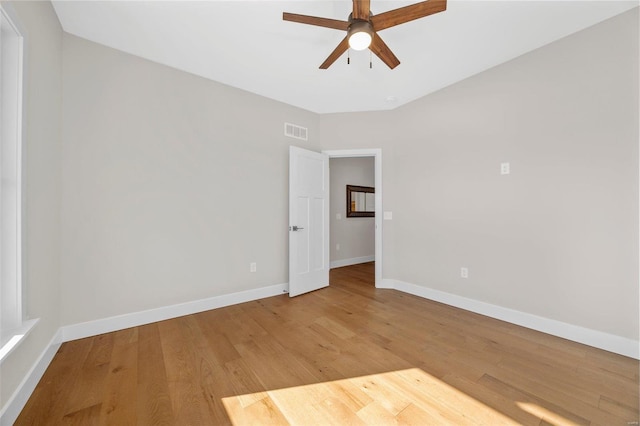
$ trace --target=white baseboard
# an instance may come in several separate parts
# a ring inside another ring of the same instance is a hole
[[[640,359],[640,342],[627,338],[582,327],[487,303],[397,280],[384,279],[381,288],[391,288],[459,308],[508,322],[559,337],[636,359]]]
[[[154,309],[61,327],[0,412],[0,426],[12,425],[15,421],[62,343],[68,341],[146,324],[195,313],[282,294],[288,292],[288,284],[281,284]],[[640,342],[630,339],[502,307],[444,292],[392,279],[383,279],[379,288],[394,289],[532,329],[640,360]]]
[[[60,346],[64,342],[128,328],[209,310],[288,293],[288,284],[284,283],[260,288],[183,303],[144,311],[127,314],[71,325],[61,327],[8,401],[0,412],[0,426],[9,426],[14,423]]]
[[[50,363],[53,359],[62,342],[60,329],[58,330],[53,337],[49,344],[26,375],[16,390],[7,402],[0,412],[0,426],[6,426],[13,425]]]
[[[264,298],[283,294],[288,292],[288,284],[285,283],[229,294],[163,307],[106,318],[61,327],[63,342],[69,341],[115,331],[178,317]]]
[[[371,256],[366,256],[347,259],[338,260],[330,262],[330,269],[347,266],[375,261],[375,255],[369,255]]]

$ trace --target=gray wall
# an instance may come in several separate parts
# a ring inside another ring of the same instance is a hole
[[[287,282],[288,236],[288,146],[299,141],[284,136],[284,121],[308,127],[311,140],[301,146],[317,150],[317,115],[161,65],[66,34],[64,38],[64,104],[62,186],[62,282],[63,324],[70,324]],[[257,273],[249,273],[249,263],[257,262]]]
[[[374,157],[362,157],[358,158],[330,158],[330,243],[331,247],[330,254],[330,261],[334,262],[373,256],[375,255],[375,227],[374,218],[346,218],[346,185],[375,186],[375,179]],[[340,250],[336,250],[336,244],[340,244]],[[337,219],[336,214],[340,214],[341,219]]]
[[[19,23],[26,33],[25,56],[26,68],[25,79],[24,114],[25,138],[23,142],[24,190],[24,256],[25,268],[23,278],[26,300],[26,314],[31,318],[41,318],[39,322],[29,335],[0,366],[0,408],[4,406],[32,366],[49,345],[60,325],[59,239],[60,183],[59,173],[60,159],[60,133],[62,94],[62,29],[49,2],[10,2],[8,6],[16,12]]]
[[[388,113],[340,114],[321,116],[322,141],[333,141],[330,148],[353,147],[355,141],[383,148],[383,210],[393,212],[393,220],[384,222],[384,276],[627,338],[638,340],[638,125],[638,8]],[[498,173],[501,162],[511,162],[512,173],[505,177]],[[460,279],[460,267],[469,267],[469,279]]]

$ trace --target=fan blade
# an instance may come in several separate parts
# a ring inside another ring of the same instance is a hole
[[[373,39],[369,49],[385,63],[390,69],[394,69],[400,62],[383,40],[375,32]]]
[[[446,10],[446,0],[428,0],[422,2],[385,12],[371,17],[371,22],[375,31],[379,31],[417,19],[441,12]]]
[[[347,21],[342,21],[333,19],[310,16],[283,12],[283,20],[288,21],[300,23],[335,29],[347,31],[349,27],[350,23]]]
[[[338,45],[335,49],[324,62],[320,65],[319,69],[326,69],[334,63],[349,47],[348,41],[348,37],[345,37]]]
[[[369,20],[370,14],[370,0],[353,0],[353,13],[352,15],[353,19],[364,20]]]

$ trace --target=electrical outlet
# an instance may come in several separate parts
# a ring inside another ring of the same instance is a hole
[[[506,162],[505,163],[501,163],[500,169],[501,175],[506,175],[510,174],[510,163]]]
[[[466,267],[461,267],[460,272],[461,279],[462,278],[468,278],[469,276],[468,268]]]
[[[339,251],[340,251],[340,245],[338,242],[336,245],[336,250]]]
[[[336,213],[336,218],[337,220],[341,220],[341,215],[340,213]]]
[[[252,262],[251,264],[250,262],[250,272],[254,273],[255,272],[257,271],[257,266],[256,262]]]

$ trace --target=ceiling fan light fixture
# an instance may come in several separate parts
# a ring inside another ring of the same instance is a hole
[[[349,47],[355,50],[359,51],[367,49],[371,44],[373,36],[373,29],[371,25],[368,21],[354,21],[350,26],[348,32],[348,41]]]
[[[447,7],[447,0],[423,0],[413,4],[373,15],[370,10],[370,4],[372,0],[352,0],[353,8],[347,20],[341,20],[283,12],[283,20],[334,29],[343,31],[347,31],[347,36],[343,38],[323,63],[318,68],[327,69],[341,56],[350,49],[357,50],[364,50],[368,48],[371,52],[369,63],[372,67],[371,59],[374,54],[392,70],[401,63],[388,46],[378,35],[379,31],[445,11]]]

